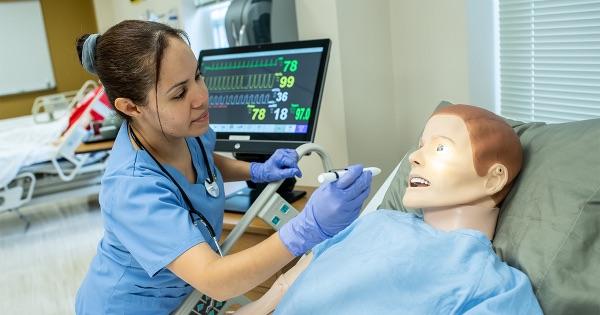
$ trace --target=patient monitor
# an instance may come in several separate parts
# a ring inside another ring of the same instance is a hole
[[[216,151],[232,152],[237,159],[248,161],[264,162],[277,148],[296,148],[303,144],[312,142],[315,136],[320,103],[329,54],[330,40],[325,39],[206,50],[201,51],[199,57],[199,66],[209,91],[210,126],[217,133]],[[249,188],[226,197],[226,209],[243,212],[247,210],[263,187],[248,181]],[[304,193],[292,191],[296,179],[292,178],[286,180],[278,192],[287,202],[292,202],[302,197]]]

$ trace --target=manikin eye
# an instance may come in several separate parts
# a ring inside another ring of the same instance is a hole
[[[446,149],[445,145],[441,144],[439,144],[436,149],[437,152],[441,152],[445,150]]]

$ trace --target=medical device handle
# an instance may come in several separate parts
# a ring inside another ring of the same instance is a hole
[[[244,215],[225,240],[221,247],[223,254],[227,254],[234,244],[242,235],[252,221],[275,193],[284,180],[280,180],[280,181],[269,183]],[[334,168],[330,158],[321,146],[311,143],[300,145],[296,150],[300,159],[311,152],[316,152],[321,159],[325,172]]]
[[[308,153],[314,152],[318,154],[321,159],[324,170],[328,171],[333,169],[333,164],[328,154],[324,150],[321,146],[313,143],[307,143],[300,146],[296,150],[300,160],[304,156],[310,154]]]

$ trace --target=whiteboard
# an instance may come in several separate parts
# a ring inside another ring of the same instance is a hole
[[[50,89],[56,86],[47,40],[41,8],[39,0],[21,0],[19,1],[0,1],[0,95],[5,95]]]

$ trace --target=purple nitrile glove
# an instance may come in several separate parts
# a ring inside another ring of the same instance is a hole
[[[279,235],[282,241],[292,254],[296,256],[303,254],[317,244],[333,236],[353,222],[358,216],[363,203],[369,194],[372,176],[371,172],[363,172],[363,165],[353,165],[348,168],[348,172],[342,176],[337,181],[324,184],[315,190],[304,209],[300,214],[291,220],[279,230]]]
[[[273,154],[266,162],[262,163],[251,162],[250,169],[251,180],[256,183],[272,182],[295,176],[299,177],[303,176],[297,164],[299,158],[296,150],[290,149],[278,149]]]

